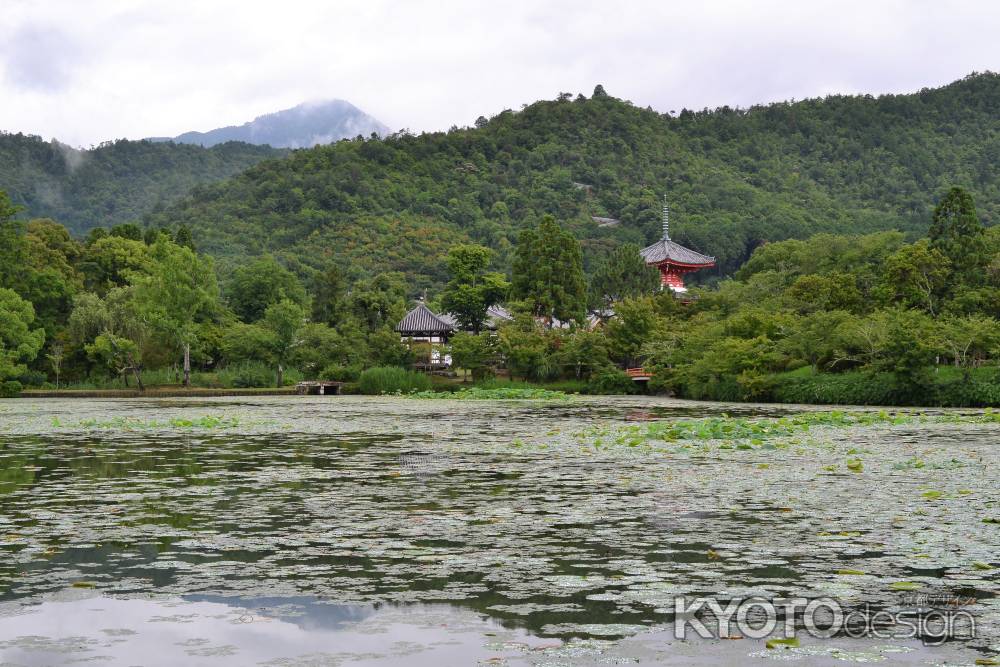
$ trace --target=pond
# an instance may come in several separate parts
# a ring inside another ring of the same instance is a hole
[[[559,401],[465,401],[339,396],[129,400],[0,400],[0,665],[120,664],[125,665],[419,665],[800,664],[987,664],[1000,650],[1000,423],[987,413],[937,411],[929,416],[868,414],[854,421],[808,406],[721,405],[648,397],[580,397]],[[847,614],[864,608],[899,617],[933,610],[971,622],[941,642],[893,631],[813,636],[802,613],[777,615],[798,639],[770,645],[741,626],[723,639],[676,635],[693,602],[831,600]]]

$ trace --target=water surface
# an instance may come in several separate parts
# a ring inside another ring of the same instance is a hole
[[[998,585],[1000,526],[982,519],[1000,518],[996,425],[918,423],[814,431],[741,450],[721,442],[628,445],[612,436],[627,424],[710,415],[777,416],[814,408],[707,404],[652,398],[601,398],[548,402],[429,401],[351,397],[264,397],[251,399],[0,401],[0,662],[12,664],[204,664],[209,665],[702,664],[882,662],[888,664],[970,664],[1000,649]],[[673,599],[679,595],[723,597],[835,597],[849,604],[871,603],[890,610],[912,604],[915,595],[958,601],[976,614],[978,638],[929,649],[914,641],[831,640],[775,651],[754,640],[675,641],[672,635]],[[863,471],[846,468],[848,461],[863,460]]]

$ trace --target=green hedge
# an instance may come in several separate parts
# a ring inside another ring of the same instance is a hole
[[[820,373],[805,375],[795,373],[772,376],[768,381],[770,397],[774,401],[788,403],[830,404],[873,405],[891,405],[896,402],[894,393],[895,381],[890,373],[847,372],[838,374],[830,373]]]
[[[0,398],[12,398],[16,397],[21,393],[23,386],[19,381],[13,380],[1,382],[0,385]]]
[[[841,373],[808,373],[795,372],[772,376],[768,379],[769,397],[773,401],[791,403],[874,405],[914,405],[952,407],[981,407],[1000,406],[1000,368],[981,368],[970,371],[947,367],[941,367],[929,373],[927,383],[920,386],[904,385],[893,374],[856,371]]]
[[[362,372],[358,380],[359,389],[362,394],[374,395],[404,393],[409,393],[417,391],[426,391],[431,389],[431,382],[428,375],[392,366],[370,368]]]

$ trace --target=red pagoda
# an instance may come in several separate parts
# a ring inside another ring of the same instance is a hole
[[[663,214],[663,237],[653,244],[641,250],[640,254],[648,265],[656,266],[661,273],[661,286],[671,289],[675,294],[684,294],[687,290],[683,281],[683,274],[715,266],[715,258],[701,254],[678,244],[669,238],[669,208],[664,197]]]

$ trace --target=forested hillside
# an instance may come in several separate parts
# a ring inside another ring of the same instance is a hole
[[[105,143],[91,150],[78,150],[55,141],[47,142],[36,136],[0,133],[0,189],[5,190],[16,204],[24,206],[27,216],[54,218],[78,235],[98,226],[111,226],[139,219],[156,208],[186,195],[197,185],[218,181],[238,173],[266,158],[281,155],[285,152],[268,147],[232,142],[206,149],[198,146],[123,140]]]
[[[732,273],[761,242],[806,237],[819,232],[863,233],[896,228],[914,234],[926,232],[934,202],[952,184],[973,192],[984,224],[992,225],[1000,218],[996,165],[1000,159],[1000,76],[988,73],[911,95],[843,96],[754,107],[659,114],[607,95],[599,86],[591,98],[567,95],[476,121],[475,127],[417,136],[401,134],[382,140],[354,140],[297,152],[285,159],[266,161],[227,181],[199,189],[186,199],[148,217],[149,224],[170,227],[190,225],[199,248],[223,258],[223,268],[244,256],[272,251],[305,277],[334,261],[355,278],[395,269],[406,273],[414,292],[445,280],[444,255],[451,242],[472,240],[496,249],[498,268],[508,268],[517,233],[549,212],[584,241],[584,259],[589,271],[599,257],[623,241],[646,243],[658,234],[660,200],[669,192],[676,240],[719,259],[716,275]],[[593,221],[593,215],[620,222]]]

